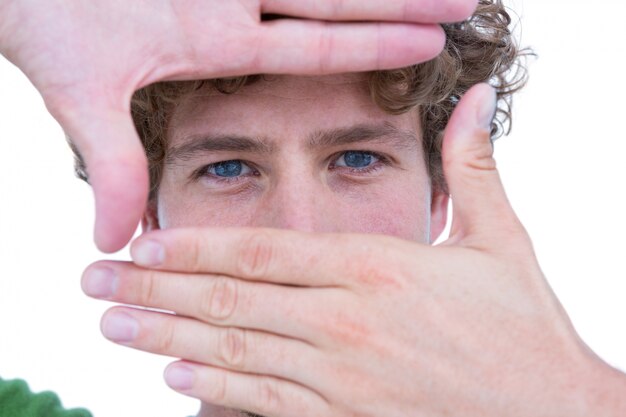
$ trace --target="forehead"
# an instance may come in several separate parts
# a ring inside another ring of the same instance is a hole
[[[232,94],[223,94],[211,88],[204,89],[182,98],[170,120],[168,132],[169,147],[185,142],[185,138],[208,133],[219,134],[242,134],[267,138],[273,140],[297,142],[313,132],[353,126],[366,123],[371,125],[389,123],[403,130],[410,130],[420,137],[419,118],[416,109],[401,115],[390,115],[375,104],[370,94],[367,74],[352,74],[319,76],[268,75]]]

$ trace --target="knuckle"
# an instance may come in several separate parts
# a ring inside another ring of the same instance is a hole
[[[332,58],[334,39],[332,28],[329,24],[324,22],[325,23],[321,23],[321,28],[318,40],[318,48],[319,70],[320,74],[325,74],[330,72],[332,68]]]
[[[274,247],[269,235],[263,232],[253,232],[242,241],[239,254],[237,261],[237,269],[245,276],[253,278],[259,278],[264,277],[269,269],[274,256]]]
[[[458,10],[454,17],[458,20],[464,20],[470,17],[476,10],[479,3],[475,0],[466,0],[464,1],[457,1],[453,4]]]
[[[373,337],[372,324],[364,317],[355,312],[362,311],[364,307],[357,304],[349,303],[341,306],[341,308],[336,308],[326,312],[326,314],[316,317],[309,317],[306,324],[323,337],[327,343],[334,347],[343,349],[348,346],[366,346],[371,344]]]
[[[383,270],[380,266],[375,264],[373,265],[369,262],[365,262],[358,266],[357,267],[356,278],[359,283],[378,289],[389,287],[394,287],[399,284],[398,279],[394,277],[387,271]]]
[[[361,346],[369,343],[371,332],[366,324],[355,316],[350,315],[343,311],[338,311],[328,325],[327,330],[332,340],[338,345],[342,346],[346,345],[353,346]]]
[[[158,352],[164,353],[171,352],[174,345],[176,332],[174,323],[168,321],[160,328],[158,332],[157,345]]]
[[[376,55],[375,60],[377,69],[382,69],[383,65],[382,64],[386,55],[387,48],[381,34],[381,23],[376,23],[377,33],[377,44]]]
[[[259,379],[257,387],[257,403],[260,409],[263,410],[264,414],[273,414],[275,411],[280,409],[282,400],[277,381],[271,378],[264,377]]]
[[[189,264],[188,269],[194,272],[203,272],[203,264],[201,256],[202,256],[202,251],[201,249],[202,245],[199,239],[190,239],[190,242],[187,248],[187,254],[186,254]]]
[[[159,300],[159,293],[155,275],[154,272],[148,272],[146,271],[141,281],[140,296],[140,303],[143,305],[148,307],[157,305]]]
[[[341,307],[328,312],[323,318],[321,318],[313,325],[319,333],[324,334],[329,338],[328,340],[332,345],[337,347],[354,346],[366,346],[371,344],[372,338],[372,325],[367,317],[354,313],[363,310],[364,306],[353,303],[346,303]]]
[[[209,402],[213,402],[217,404],[222,404],[226,401],[228,392],[228,376],[227,372],[219,372],[216,377],[212,384],[208,388],[207,393]]]
[[[396,253],[390,249],[395,248],[396,245],[390,244],[373,247],[366,247],[362,248],[362,252],[350,260],[352,270],[355,282],[367,288],[373,288],[378,291],[384,289],[398,289],[403,287],[404,281],[397,268],[390,267],[388,259],[394,259]]]
[[[238,328],[228,328],[221,331],[218,340],[218,352],[219,358],[224,364],[233,369],[242,369],[246,355],[247,347],[247,334],[246,330]]]
[[[491,154],[487,154],[483,152],[481,153],[477,153],[474,158],[468,161],[467,163],[470,169],[480,171],[496,171],[497,167],[496,161]]]
[[[490,133],[485,130],[479,130],[478,134],[486,137],[481,137],[480,140],[468,140],[458,152],[444,152],[442,155],[443,166],[449,169],[459,164],[459,153],[465,155],[462,163],[464,167],[470,169],[470,174],[473,170],[480,171],[494,171],[497,167],[496,161],[493,155],[493,145],[489,137]]]
[[[231,317],[235,312],[238,301],[239,285],[238,281],[227,277],[218,277],[211,281],[208,288],[204,290],[200,306],[202,319],[210,320],[225,320]]]
[[[481,140],[468,141],[466,152],[473,157],[468,158],[467,163],[470,168],[483,171],[492,171],[497,168],[495,159],[493,155],[494,148],[492,142],[489,137],[490,136],[490,132],[486,130],[484,131],[480,130]]]

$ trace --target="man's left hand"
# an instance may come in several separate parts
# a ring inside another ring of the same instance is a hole
[[[588,382],[600,377],[601,362],[586,349],[542,275],[527,234],[508,203],[492,155],[489,126],[493,109],[493,91],[486,85],[476,86],[463,98],[449,124],[444,143],[444,168],[456,209],[450,239],[435,247],[386,236],[306,233],[266,229],[170,229],[146,234],[134,242],[131,251],[135,263],[98,262],[87,269],[82,285],[87,293],[98,298],[175,312],[170,314],[116,306],[106,313],[101,326],[106,337],[118,343],[138,349],[184,359],[169,366],[164,377],[173,389],[209,403],[273,417],[308,416],[398,416],[572,416],[588,414],[595,399]]]

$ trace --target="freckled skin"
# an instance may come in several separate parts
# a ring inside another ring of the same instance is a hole
[[[309,134],[317,130],[351,126],[360,123],[387,122],[422,137],[416,110],[397,116],[386,114],[371,100],[364,77],[354,74],[315,77],[275,76],[247,87],[233,95],[206,93],[186,99],[179,107],[172,120],[168,134],[169,146],[177,146],[190,136],[209,132],[215,134],[242,134],[266,138],[276,145],[276,153],[270,156],[227,152],[207,154],[165,169],[157,200],[157,215],[148,218],[149,228],[189,226],[255,226],[288,228],[306,231],[381,233],[423,242],[431,240],[430,218],[439,225],[444,217],[440,194],[432,195],[421,146],[399,151],[386,144],[355,144],[312,152],[304,147]],[[393,166],[384,166],[371,175],[355,179],[328,169],[328,161],[333,155],[352,150],[362,150],[388,154],[399,161]],[[190,172],[204,165],[231,159],[242,159],[261,167],[259,176],[248,177],[234,186],[218,186],[202,179],[189,181]],[[431,197],[435,208],[431,214]]]
[[[174,114],[168,133],[169,147],[178,146],[192,135],[211,133],[263,137],[277,148],[271,155],[236,152],[205,153],[165,168],[156,203],[146,213],[144,225],[149,229],[189,226],[246,226],[286,228],[304,231],[329,232],[379,233],[426,243],[435,239],[442,231],[446,218],[447,196],[431,190],[421,144],[400,151],[387,143],[363,143],[311,150],[305,146],[311,133],[321,130],[346,127],[364,123],[390,123],[403,130],[413,132],[420,141],[421,131],[417,109],[401,115],[388,115],[371,100],[364,76],[355,74],[316,77],[278,76],[245,87],[233,96],[206,92],[185,99]],[[254,166],[258,175],[244,176],[234,184],[225,185],[207,177],[190,180],[191,173],[206,165],[229,160],[241,160]],[[331,162],[347,151],[368,151],[388,156],[394,162],[365,175],[354,175],[342,169],[331,169]],[[236,411],[204,404],[200,416],[223,417],[240,415]]]

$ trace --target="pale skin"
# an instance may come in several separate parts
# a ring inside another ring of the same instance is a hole
[[[478,0],[175,0],[128,1],[124,0],[69,1],[65,0],[0,0],[0,53],[21,69],[42,95],[47,107],[82,153],[87,165],[96,200],[95,242],[101,251],[114,252],[127,244],[142,216],[146,204],[148,178],[145,155],[131,121],[129,104],[132,93],[143,86],[162,80],[200,79],[256,73],[325,74],[340,72],[396,68],[430,60],[441,52],[445,38],[439,23],[461,21],[473,13]],[[261,20],[262,13],[285,15],[297,18],[266,22]]]
[[[600,360],[580,340],[542,274],[525,231],[508,203],[492,156],[489,129],[494,103],[493,91],[486,85],[475,86],[461,101],[446,130],[443,152],[444,169],[455,207],[451,236],[440,246],[429,245],[445,224],[446,196],[430,187],[420,147],[398,150],[388,138],[311,148],[312,133],[368,124],[388,125],[421,138],[413,113],[390,117],[375,107],[354,75],[316,78],[285,77],[250,87],[229,98],[212,95],[183,103],[170,131],[171,147],[177,149],[199,136],[244,135],[268,141],[273,152],[218,151],[207,145],[166,167],[158,198],[145,213],[146,232],[130,247],[134,263],[103,261],[90,266],[82,279],[85,293],[101,299],[171,311],[176,315],[117,306],[107,312],[101,322],[104,335],[118,344],[183,359],[167,368],[164,379],[174,389],[204,402],[199,416],[226,417],[243,410],[269,417],[314,416],[590,416],[622,416],[626,411],[626,378]],[[209,164],[239,159],[254,167],[234,183],[217,182],[215,164],[204,170],[199,178],[190,174]],[[349,151],[364,151],[387,156],[390,163],[366,174],[345,168]]]
[[[147,229],[193,227],[269,227],[315,232],[364,232],[385,234],[427,243],[436,236],[445,224],[447,197],[443,192],[432,193],[423,154],[417,109],[399,116],[388,115],[376,106],[370,98],[365,76],[352,74],[329,77],[271,77],[269,81],[252,85],[229,97],[215,91],[210,98],[205,93],[184,101],[176,110],[169,131],[169,154],[155,207],[146,217]],[[227,160],[244,160],[241,175],[229,179],[210,175],[191,180],[193,173],[207,165]],[[367,150],[373,154],[371,164],[360,170],[350,169],[341,157],[344,151]]]
[[[485,128],[477,129],[472,116],[482,99],[468,97],[449,129],[446,148],[446,171],[456,205],[452,238],[436,249],[419,242],[437,233],[436,207],[422,201],[416,210],[426,216],[417,228],[402,231],[422,238],[412,242],[387,228],[394,220],[351,231],[386,232],[406,239],[379,236],[314,234],[291,231],[208,228],[151,232],[132,246],[136,264],[155,269],[110,263],[119,278],[117,291],[103,298],[175,311],[189,318],[126,311],[140,319],[137,337],[124,344],[189,360],[169,367],[165,378],[176,390],[206,401],[202,413],[227,415],[229,409],[246,409],[270,416],[296,415],[444,415],[451,409],[470,415],[624,415],[624,377],[600,361],[578,339],[542,277],[525,234],[509,207],[492,164]],[[438,1],[295,1],[134,2],[131,9],[127,1],[85,2],[0,0],[0,52],[25,73],[42,95],[47,106],[82,151],[88,163],[96,199],[97,217],[95,239],[100,249],[112,252],[127,243],[146,206],[147,164],[130,120],[128,102],[133,91],[156,80],[202,78],[262,72],[311,74],[391,68],[427,61],[441,50],[444,35],[435,23],[463,20],[472,13],[476,0]],[[300,224],[315,230],[322,220],[280,211],[263,222],[290,229]],[[304,366],[280,369],[281,360],[269,361],[253,354],[264,351],[307,362]],[[237,301],[266,290],[267,297],[248,304],[231,303],[232,312],[224,317],[231,288],[238,288]],[[261,23],[261,12],[293,15],[301,20]],[[188,335],[196,331],[214,342],[200,351]],[[359,219],[340,217],[328,224],[352,229]],[[146,225],[155,228],[161,215],[152,208],[146,215]],[[155,266],[146,245],[150,242],[164,258]],[[300,285],[302,301],[288,305],[295,288],[284,284]],[[184,387],[181,366],[192,372],[191,384]],[[408,316],[417,320],[415,326],[398,329]],[[167,287],[175,282],[187,299]],[[261,242],[242,249],[240,242]],[[87,291],[90,286],[90,272],[84,277]],[[229,325],[246,331],[223,331]],[[356,23],[322,23],[316,19]],[[454,358],[476,359],[454,364]],[[96,289],[105,287],[102,275]]]

